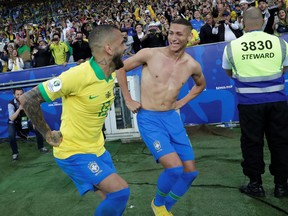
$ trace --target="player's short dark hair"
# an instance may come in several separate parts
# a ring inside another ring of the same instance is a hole
[[[192,30],[192,26],[190,22],[187,20],[183,18],[178,18],[180,19],[176,19],[172,21],[171,20],[171,24],[178,24],[183,25],[188,27],[190,31]]]
[[[119,31],[119,30],[116,26],[112,25],[108,25],[106,24],[104,25],[99,25],[94,28],[89,34],[88,41],[89,41],[89,45],[92,51],[92,53],[96,46],[97,47],[102,46],[105,40],[111,38],[111,40],[115,39],[114,32],[112,32],[116,30]]]

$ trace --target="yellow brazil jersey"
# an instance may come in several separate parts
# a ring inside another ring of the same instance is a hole
[[[193,46],[192,42],[194,42],[200,40],[200,38],[198,32],[194,29],[191,30],[192,37],[190,41],[189,40],[186,46],[186,47]]]
[[[99,156],[103,154],[105,150],[104,145],[104,140],[102,132],[102,128],[109,109],[114,100],[114,86],[115,72],[108,78],[106,78],[102,70],[92,58],[78,66],[72,68],[57,77],[42,83],[38,87],[43,98],[48,102],[56,99],[62,97],[62,108],[61,125],[60,130],[63,136],[63,140],[59,147],[54,147],[53,149],[55,158],[64,159],[72,155],[77,154],[91,153]]]
[[[67,63],[69,59],[67,60],[66,59],[66,54],[69,50],[67,45],[63,42],[59,42],[59,44],[54,44],[53,42],[50,46],[50,49],[52,53],[54,60],[57,65],[60,65],[67,61]]]

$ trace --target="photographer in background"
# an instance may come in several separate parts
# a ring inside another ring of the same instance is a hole
[[[19,102],[19,98],[24,92],[22,88],[15,88],[17,89],[13,89],[13,95],[14,97],[8,104],[9,119],[8,120],[8,130],[10,146],[12,151],[12,160],[18,160],[18,155],[19,155],[17,143],[16,138],[16,134],[20,137],[26,139],[27,139],[28,134],[30,130],[31,131],[35,132],[36,137],[39,151],[43,153],[45,153],[50,152],[44,146],[43,142],[43,138],[41,134],[36,130],[34,130],[33,124],[29,120],[22,107]]]
[[[148,26],[148,29],[146,34],[142,39],[142,48],[146,48],[161,47],[165,46],[165,41],[163,36],[162,33],[161,29],[159,27],[160,24],[152,21]]]
[[[218,37],[218,41],[231,41],[243,35],[243,33],[240,29],[239,31],[239,25],[234,23],[232,23],[230,13],[231,12],[225,11],[222,14],[224,19],[221,19],[217,22],[212,30],[212,34],[217,35]]]
[[[244,24],[243,26],[243,13],[250,5],[248,1],[246,0],[241,0],[239,3],[240,11],[238,7],[236,7],[237,9],[236,14],[237,12],[237,21],[236,19],[235,24],[238,24],[239,30],[242,30],[243,33]]]
[[[73,58],[75,63],[76,61],[79,65],[80,64],[90,59],[92,55],[90,47],[88,42],[83,40],[83,33],[81,32],[77,32],[76,35],[70,44],[73,50]]]
[[[41,40],[40,42],[39,40],[39,45],[34,48],[32,52],[32,55],[33,67],[40,67],[47,66],[51,64],[51,60],[52,56],[50,50],[49,52],[49,47],[46,41],[45,40]]]

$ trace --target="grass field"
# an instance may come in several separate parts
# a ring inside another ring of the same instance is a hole
[[[172,210],[175,216],[279,216],[288,215],[288,199],[278,199],[273,197],[273,179],[268,170],[268,165],[263,178],[266,197],[260,199],[247,196],[238,192],[239,185],[248,184],[248,179],[243,176],[240,164],[242,158],[239,143],[240,130],[236,128],[230,129],[204,126],[187,128],[196,156],[196,163],[200,174],[191,188]],[[18,140],[20,155],[19,161],[12,163],[10,149],[6,139],[0,140],[0,216],[92,216],[101,199],[91,191],[81,198],[72,182],[58,167],[54,161],[52,153],[46,154],[39,153],[36,148],[36,142],[34,138],[28,141]],[[160,165],[156,164],[143,142],[123,143],[116,141],[106,143],[106,148],[110,151],[119,174],[130,184],[131,194],[124,216],[153,216],[150,204],[155,192],[155,186],[158,176],[162,169]],[[269,152],[265,148],[266,164],[269,165]]]

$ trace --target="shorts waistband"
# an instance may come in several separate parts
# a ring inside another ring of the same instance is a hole
[[[150,110],[140,109],[141,110],[137,113],[141,114],[145,114],[159,116],[165,116],[170,115],[175,112],[177,111],[175,110],[159,111]]]

